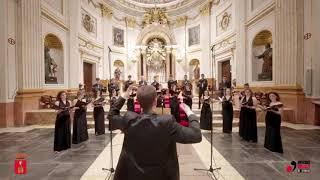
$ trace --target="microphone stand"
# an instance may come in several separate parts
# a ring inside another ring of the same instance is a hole
[[[109,172],[106,178],[105,179],[105,180],[109,180],[113,179],[113,178],[115,171],[114,167],[113,166],[113,140],[112,142],[113,136],[113,131],[111,125],[112,125],[110,119],[109,121],[109,127],[110,135],[109,133],[110,141],[110,149],[111,167],[109,168],[102,168],[103,171],[109,171]],[[110,55],[111,51],[112,51],[110,47],[108,47],[108,52],[109,68],[109,77],[110,79],[108,80],[111,80],[111,61],[110,57],[111,57]]]
[[[213,168],[213,136],[213,131],[212,122],[211,120],[211,124],[210,139],[210,150],[211,154],[210,163],[209,169],[194,168],[195,171],[207,171],[209,177],[214,180],[217,180],[217,178],[214,173],[214,171],[219,170],[222,168],[220,167]],[[211,74],[213,79],[214,76],[213,69],[213,65],[215,62],[215,53],[214,49],[215,45],[214,44],[211,48],[212,58],[212,62],[211,67],[212,69]],[[213,113],[213,101],[211,101],[211,110]],[[212,95],[214,91],[212,90],[214,89],[213,86],[211,89]],[[209,175],[210,172],[211,175]]]

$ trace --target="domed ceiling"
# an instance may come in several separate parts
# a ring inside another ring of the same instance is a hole
[[[124,13],[129,15],[138,17],[141,16],[149,9],[157,7],[158,8],[164,8],[170,17],[171,16],[176,16],[187,13],[190,11],[195,10],[195,7],[197,7],[206,2],[208,1],[206,0],[104,0],[108,5],[117,10]]]

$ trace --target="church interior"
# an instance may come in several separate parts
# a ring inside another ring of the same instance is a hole
[[[111,137],[108,127],[109,122],[107,118],[113,91],[103,90],[101,97],[107,100],[104,105],[103,126],[106,130],[104,135],[96,135],[94,105],[88,104],[85,115],[88,140],[78,144],[72,144],[70,149],[57,154],[53,151],[57,113],[51,106],[57,99],[58,92],[63,91],[71,102],[76,99],[80,89],[91,95],[92,88],[98,81],[104,89],[115,83],[119,95],[126,90],[126,85],[129,75],[135,85],[143,80],[150,84],[155,80],[159,83],[160,89],[170,89],[166,83],[173,78],[181,88],[186,80],[191,84],[191,109],[200,118],[202,111],[199,104],[202,100],[199,83],[203,74],[207,82],[209,96],[214,100],[209,106],[212,110],[212,133],[202,129],[202,142],[194,144],[177,144],[181,180],[228,179],[232,180],[251,179],[320,179],[320,50],[320,1],[316,0],[0,0],[0,63],[0,179],[105,179],[109,173],[101,168],[116,167],[121,150],[124,134],[120,131],[114,131]],[[270,92],[276,92],[283,106],[281,112],[281,133],[283,153],[273,152],[265,148],[266,120],[266,109],[256,108],[257,143],[243,141],[239,136],[242,114],[241,93],[248,84],[251,91],[258,103],[269,100]],[[234,100],[232,104],[231,133],[224,133],[224,112],[221,98],[227,89],[231,89]],[[194,168],[209,168],[210,164],[219,168],[212,173],[204,171],[195,171]],[[73,112],[71,112],[71,132],[73,125]],[[121,113],[126,113],[126,105],[121,109]],[[19,159],[23,161],[23,165],[16,164]],[[27,169],[21,173],[19,166]],[[109,149],[113,149],[112,159]]]

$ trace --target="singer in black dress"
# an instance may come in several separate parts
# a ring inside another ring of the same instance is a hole
[[[128,97],[127,104],[127,111],[135,112],[134,111],[134,99],[136,95],[136,91],[134,88],[131,92],[130,96]]]
[[[227,88],[225,92],[225,94],[222,98],[222,106],[223,124],[223,133],[230,133],[232,132],[233,114],[233,97],[231,93],[231,89],[229,88]]]
[[[82,142],[88,140],[87,120],[86,116],[87,104],[86,100],[84,97],[85,95],[83,91],[79,91],[77,94],[77,99],[74,100],[75,111],[74,114],[73,128],[72,141],[73,144],[77,144]]]
[[[95,98],[93,102],[94,108],[94,113],[95,131],[95,135],[100,135],[105,134],[105,114],[103,106],[104,106],[105,102],[104,103],[105,99],[102,97],[100,96],[102,95],[101,91],[96,91],[95,94]]]
[[[67,96],[65,91],[60,91],[57,96],[57,100],[55,103],[55,109],[58,110],[55,123],[54,140],[54,151],[57,152],[68,149],[71,147],[71,139],[70,118],[70,111],[69,113],[71,103],[67,100]]]
[[[280,98],[278,94],[274,92],[270,93],[269,94],[269,99],[271,102],[267,108],[264,109],[267,111],[265,119],[266,127],[265,138],[264,147],[268,149],[273,152],[283,153],[283,149],[282,144],[280,129],[281,129],[281,116],[283,104],[280,102]]]
[[[212,111],[210,106],[211,100],[210,95],[209,97],[209,93],[206,89],[206,91],[204,91],[204,95],[202,97],[202,106],[200,120],[200,128],[204,130],[211,130],[212,128]]]
[[[192,108],[192,100],[193,96],[192,91],[192,85],[190,81],[185,79],[184,83],[183,84],[183,91],[184,103],[188,105],[190,108],[191,110]]]
[[[177,90],[173,89],[171,93],[172,93],[171,97],[170,98],[170,103],[171,115],[173,115],[178,123],[180,122],[179,104],[178,96],[180,92],[181,91]]]
[[[252,96],[252,92],[249,88],[248,90],[245,90],[245,96],[241,99],[240,104],[241,109],[240,112],[239,132],[240,137],[247,141],[257,142],[257,119],[255,107],[257,103],[255,97]]]

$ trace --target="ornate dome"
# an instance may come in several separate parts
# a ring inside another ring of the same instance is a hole
[[[165,8],[168,15],[172,15],[174,16],[178,15],[183,14],[191,10],[198,9],[194,7],[197,7],[207,1],[205,0],[104,0],[109,6],[121,12],[123,12],[132,16],[137,16],[137,17],[141,16],[149,9],[157,7],[160,8]]]

